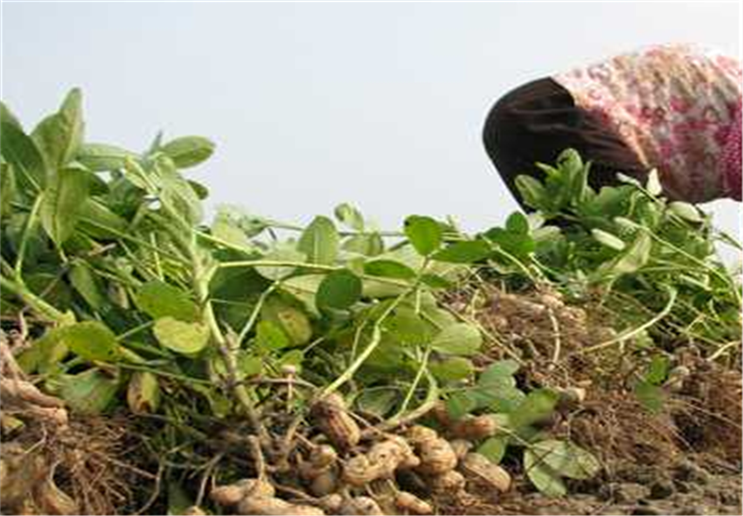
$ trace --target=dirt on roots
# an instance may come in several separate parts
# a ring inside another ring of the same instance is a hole
[[[563,498],[551,498],[537,492],[526,478],[519,460],[506,456],[503,466],[514,479],[506,493],[469,486],[467,496],[431,495],[428,500],[440,514],[741,514],[741,372],[703,360],[692,352],[674,355],[688,372],[682,382],[665,391],[662,409],[652,413],[640,403],[628,384],[634,370],[620,346],[602,346],[616,337],[609,314],[593,305],[574,306],[552,292],[510,293],[494,288],[450,294],[444,301],[464,318],[480,325],[488,339],[487,353],[477,359],[480,366],[501,358],[516,358],[524,364],[517,378],[524,387],[580,387],[587,394],[579,405],[558,412],[544,428],[557,437],[567,438],[590,451],[602,462],[602,471],[595,479],[567,481],[569,494]],[[152,494],[162,480],[141,436],[142,426],[129,418],[72,417],[62,425],[37,416],[29,406],[10,411],[4,394],[2,458],[2,514],[115,514],[167,510],[161,499],[157,502]],[[243,451],[234,457],[246,477],[260,473],[242,443]],[[295,419],[286,414],[277,418],[284,433]],[[299,439],[309,442],[317,429],[299,429]],[[304,492],[288,488],[281,496],[301,500]],[[213,447],[223,458],[233,452],[224,442]],[[193,482],[194,489],[214,488]],[[23,426],[13,427],[15,417],[24,422]],[[585,353],[595,347],[599,352]]]

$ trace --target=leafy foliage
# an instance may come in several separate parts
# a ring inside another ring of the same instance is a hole
[[[81,92],[73,90],[59,109],[27,134],[9,110],[1,105],[2,314],[10,317],[23,312],[42,329],[18,361],[30,373],[40,373],[45,389],[58,393],[75,410],[94,414],[126,405],[136,414],[156,413],[197,426],[206,414],[220,418],[250,415],[254,402],[271,392],[257,380],[279,376],[288,370],[324,394],[342,390],[360,411],[396,421],[424,411],[443,398],[453,419],[477,412],[497,418],[501,432],[479,444],[479,451],[497,463],[513,448],[524,449],[524,466],[531,481],[545,493],[563,494],[563,478],[586,478],[599,468],[588,452],[544,435],[536,426],[554,411],[558,396],[546,387],[527,390],[515,380],[520,364],[506,359],[481,367],[475,358],[485,349],[479,328],[452,315],[436,296],[480,271],[514,282],[547,282],[577,298],[601,288],[608,303],[622,304],[628,335],[640,325],[654,336],[684,335],[713,346],[736,336],[740,303],[737,286],[713,254],[714,234],[708,218],[691,205],[663,200],[653,177],[645,187],[633,184],[593,191],[586,182],[590,169],[573,150],[562,154],[556,168],[543,165],[546,181],[521,176],[516,183],[536,213],[510,215],[505,224],[472,237],[431,216],[408,216],[400,232],[380,232],[351,204],[338,205],[332,218],[319,215],[305,228],[222,207],[210,225],[203,222],[202,201],[209,191],[182,172],[203,163],[215,151],[213,142],[194,135],[161,142],[161,136],[143,153],[104,143],[85,142]],[[658,364],[645,376],[645,383],[656,388],[663,377]],[[558,219],[572,222],[564,230],[548,222]],[[167,431],[188,440],[177,424]],[[303,410],[309,399],[297,399],[298,410]]]

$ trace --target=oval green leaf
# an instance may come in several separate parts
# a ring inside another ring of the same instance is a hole
[[[58,171],[53,175],[44,195],[40,211],[42,225],[47,233],[54,242],[60,245],[72,235],[81,216],[82,210],[88,197],[89,182],[85,171],[74,168],[65,168]]]
[[[433,340],[431,347],[437,351],[445,354],[466,356],[475,354],[479,349],[482,343],[482,336],[479,330],[475,326],[465,323],[456,323],[443,329]]]
[[[413,215],[405,219],[404,226],[404,231],[411,244],[419,254],[426,256],[439,249],[442,243],[443,235],[443,231],[439,223],[433,219],[429,217]]]
[[[199,136],[186,136],[172,140],[161,147],[160,150],[170,157],[178,168],[187,168],[195,166],[207,160],[213,154],[215,146],[213,142],[206,138]]]
[[[71,409],[82,414],[99,414],[106,410],[115,399],[118,388],[118,380],[112,378],[96,369],[90,369],[75,375],[66,375],[61,380],[60,395]]]
[[[172,317],[179,320],[187,322],[194,322],[199,319],[198,308],[186,292],[176,287],[159,280],[154,280],[143,285],[137,290],[136,297],[136,304],[140,309],[154,319],[158,319],[164,317]]]
[[[307,227],[302,234],[298,242],[297,249],[306,254],[307,260],[311,263],[330,265],[334,263],[337,257],[339,244],[339,236],[334,224],[329,218],[322,216],[317,216]]]
[[[181,321],[172,317],[163,317],[155,321],[153,331],[155,336],[161,345],[173,351],[183,354],[191,355],[199,352],[208,344],[210,335],[209,330],[205,325],[198,323]]]
[[[526,449],[524,453],[524,469],[529,479],[539,491],[546,495],[555,497],[564,496],[567,492],[566,487],[558,473],[543,462],[538,454],[531,449]]]
[[[413,279],[416,275],[415,271],[404,263],[398,261],[386,259],[379,259],[370,261],[364,264],[364,272],[371,276],[375,276],[399,279]]]
[[[87,168],[94,172],[118,170],[123,168],[127,158],[136,159],[137,155],[132,152],[116,146],[112,145],[96,143],[84,143],[79,148],[76,159]]]
[[[439,382],[454,382],[462,380],[471,376],[474,371],[474,366],[470,360],[462,357],[452,357],[439,361],[432,362],[429,367],[430,371]]]
[[[320,284],[316,296],[316,303],[319,308],[327,308],[340,310],[344,310],[350,307],[360,299],[362,292],[362,282],[357,276],[348,270],[331,271]]]
[[[87,360],[96,361],[112,362],[117,359],[119,352],[118,344],[114,333],[106,326],[102,323],[97,321],[86,321],[63,327],[58,329],[62,342],[67,346],[70,351]]]

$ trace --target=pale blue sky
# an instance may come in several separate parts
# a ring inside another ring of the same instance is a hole
[[[219,145],[214,160],[191,174],[210,186],[213,203],[236,203],[255,213],[303,223],[345,201],[355,204],[385,227],[395,228],[407,214],[454,215],[467,230],[480,230],[501,222],[516,206],[483,151],[480,134],[485,113],[499,96],[520,83],[619,52],[655,42],[688,41],[711,45],[738,56],[741,12],[735,3],[564,3],[239,3],[56,3],[5,3],[3,15],[2,96],[27,125],[54,108],[66,89],[80,85],[85,92],[89,139],[143,149],[160,128],[168,135],[203,134]],[[737,233],[737,204],[722,201],[716,209],[720,227]]]

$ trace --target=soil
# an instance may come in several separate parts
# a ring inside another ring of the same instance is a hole
[[[558,499],[546,497],[534,491],[522,481],[506,495],[493,500],[483,493],[478,501],[467,507],[452,505],[442,507],[444,514],[509,514],[567,514],[668,515],[741,515],[741,482],[740,465],[728,463],[712,455],[692,454],[680,457],[670,464],[661,466],[628,462],[614,465],[615,469],[609,480],[605,478],[583,483],[575,482],[570,485],[570,493],[567,497]]]
[[[560,297],[547,293],[508,294],[494,289],[478,307],[466,292],[453,296],[450,302],[475,318],[497,338],[491,347],[493,359],[507,358],[510,352],[524,353],[529,365],[521,379],[524,383],[560,387],[575,385],[586,386],[588,396],[580,407],[561,411],[549,429],[552,434],[568,437],[601,459],[604,469],[598,477],[588,481],[567,481],[568,495],[562,498],[550,498],[536,491],[515,462],[505,467],[515,475],[514,487],[503,496],[483,491],[467,503],[440,501],[439,510],[444,514],[619,514],[624,515],[741,514],[741,416],[741,372],[738,365],[732,368],[704,361],[692,346],[672,346],[675,365],[686,367],[690,373],[679,385],[665,390],[662,410],[650,412],[638,402],[627,381],[633,371],[623,359],[607,350],[596,357],[573,352],[606,340],[613,333],[606,325],[611,316],[590,306],[579,307],[566,305]],[[551,362],[558,341],[564,365],[553,369]]]
[[[600,323],[607,322],[590,309],[566,305],[558,296],[533,293],[521,296],[494,292],[476,311],[465,295],[453,300],[495,337],[481,362],[510,357],[509,353],[522,354],[525,364],[518,381],[526,386],[581,387],[587,392],[584,400],[576,405],[561,407],[543,427],[557,438],[565,438],[592,452],[603,464],[602,472],[591,480],[567,481],[568,496],[553,499],[536,491],[522,472],[519,453],[506,455],[503,466],[515,480],[507,493],[498,495],[495,490],[471,491],[469,496],[455,500],[435,499],[438,514],[619,514],[624,515],[741,514],[741,371],[703,360],[693,348],[674,350],[674,366],[683,366],[689,373],[681,382],[665,390],[662,408],[654,412],[641,405],[628,382],[636,365],[624,360],[621,353],[580,354],[581,350],[605,341],[613,335]],[[48,433],[49,425],[38,423],[41,433],[27,431],[20,441],[43,454],[50,473],[61,489],[74,496],[76,509],[84,513],[130,513],[138,509],[155,513],[167,510],[161,497],[151,496],[156,472],[152,463],[132,452],[138,443],[134,424],[119,420],[104,421],[87,418],[81,421],[73,419],[63,441]],[[40,504],[31,511],[37,513],[48,505]],[[3,434],[6,459],[9,448]]]

